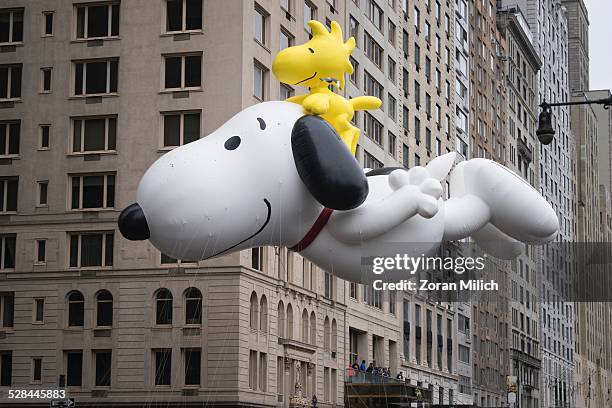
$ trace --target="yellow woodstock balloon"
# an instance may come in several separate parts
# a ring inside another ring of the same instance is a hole
[[[273,62],[272,70],[276,77],[282,82],[287,84],[304,86],[310,89],[308,94],[291,97],[288,101],[300,104],[308,114],[319,115],[334,127],[354,156],[359,137],[360,130],[351,124],[355,110],[367,110],[380,108],[382,101],[374,96],[361,96],[348,100],[328,89],[330,84],[343,90],[345,83],[345,73],[352,74],[353,68],[349,58],[355,47],[355,40],[352,36],[344,43],[340,25],[334,20],[331,24],[331,32],[320,22],[312,20],[307,23],[312,30],[313,36],[307,43],[287,48],[278,53]]]

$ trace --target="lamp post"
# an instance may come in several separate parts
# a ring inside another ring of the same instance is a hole
[[[536,130],[536,134],[541,144],[547,145],[551,143],[555,135],[555,131],[552,125],[552,107],[560,106],[581,105],[599,104],[603,105],[604,109],[608,109],[612,104],[612,97],[608,98],[604,98],[590,101],[588,100],[583,101],[563,102],[549,103],[544,101],[539,105],[542,110],[539,116],[538,123],[538,129]]]

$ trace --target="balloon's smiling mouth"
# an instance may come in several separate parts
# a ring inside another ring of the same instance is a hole
[[[317,72],[313,72],[315,73],[311,76],[296,83],[293,85],[298,85],[309,80],[314,78],[317,74]]]
[[[231,250],[245,242],[253,238],[261,232],[268,224],[271,218],[271,205],[268,199],[264,198],[263,202],[264,201],[267,207],[267,215],[266,219],[264,223],[256,232],[239,242],[229,247],[210,256],[209,259],[219,255],[223,253]]]

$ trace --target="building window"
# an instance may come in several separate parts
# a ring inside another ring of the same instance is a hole
[[[383,49],[364,29],[364,53],[374,64],[380,68],[382,68]]]
[[[254,62],[254,73],[253,94],[255,98],[261,101],[265,101],[266,94],[265,90],[266,88],[267,76],[268,70],[264,66],[257,62]]]
[[[17,211],[18,195],[18,177],[11,177],[7,178],[0,179],[0,213],[13,213]]]
[[[107,387],[111,385],[111,376],[112,354],[111,350],[94,350],[95,360],[95,386],[100,387]]]
[[[402,146],[402,166],[407,169],[408,167],[409,169],[409,149],[408,145],[404,144]]]
[[[21,98],[22,70],[22,64],[14,64],[12,65],[0,65],[0,100],[12,100]]]
[[[54,11],[47,11],[42,13],[42,19],[43,25],[42,32],[42,36],[51,36],[54,34],[53,33]]]
[[[192,287],[185,290],[185,324],[190,325],[200,325],[202,321],[202,295],[199,289]]]
[[[353,67],[353,71],[350,76],[349,78],[352,83],[356,85],[359,83],[359,64],[353,57],[349,57],[350,62],[352,67]]]
[[[201,381],[201,348],[188,348],[183,350],[184,359],[185,375],[185,385],[200,385]]]
[[[383,26],[383,10],[378,6],[374,0],[366,0],[366,15],[370,21],[374,24],[378,30],[382,32]]]
[[[253,25],[254,33],[254,37],[256,41],[265,46],[267,42],[267,25],[269,14],[262,8],[258,5],[256,5],[255,8]]]
[[[23,43],[23,32],[24,10],[20,9],[8,10],[0,10],[0,45]]]
[[[48,204],[48,181],[41,181],[37,182],[37,184],[38,188],[37,193],[37,206],[42,207],[49,205]]]
[[[172,293],[168,289],[162,288],[157,291],[155,296],[156,310],[156,325],[168,325],[172,324],[173,298]]]
[[[414,24],[417,34],[419,33],[420,29],[420,11],[416,6],[414,9]]]
[[[40,384],[42,381],[42,358],[33,358],[32,361],[32,382],[35,383]]]
[[[33,311],[33,322],[38,323],[43,323],[44,319],[44,298],[36,298],[35,300],[34,298]]]
[[[388,153],[393,157],[395,157],[396,153],[396,142],[397,138],[396,137],[393,133],[389,132],[388,133]]]
[[[171,378],[172,372],[171,368],[172,362],[172,349],[162,349],[154,351],[155,367],[155,386],[163,385],[161,386],[167,386],[171,385]]]
[[[117,121],[117,116],[111,117],[72,118],[73,132],[72,153],[93,153],[115,151],[116,147]]]
[[[15,235],[0,235],[0,270],[7,269],[15,269],[16,238]]]
[[[259,355],[259,376],[258,374],[259,379],[258,383],[259,387],[259,390],[264,392],[267,391],[267,354],[265,353],[260,352]]]
[[[257,298],[257,294],[253,291],[250,298],[250,328],[253,330],[257,330],[258,328],[259,312],[258,308],[259,306]]]
[[[46,68],[41,68],[41,93],[51,93],[52,89],[51,87],[52,75],[52,68],[48,67],[44,67]]]
[[[397,107],[396,99],[389,93],[388,95],[387,93],[387,113],[390,118],[395,121],[396,117],[396,113]]]
[[[79,233],[70,235],[70,267],[99,267],[104,266],[108,267],[113,265],[113,244],[114,232],[107,232],[105,233]]]
[[[176,55],[164,56],[165,67],[164,88],[167,90],[185,90],[200,89],[202,84],[201,82],[202,76],[202,53],[198,54]]]
[[[333,276],[331,273],[325,271],[324,274],[324,296],[329,299],[333,299],[334,298],[333,293],[334,293]]]
[[[82,327],[84,324],[84,298],[81,292],[77,291],[71,291],[68,296],[68,327]]]
[[[36,240],[36,263],[41,264],[45,263],[46,259],[46,240],[42,239],[43,240]]]
[[[377,81],[366,71],[364,71],[364,92],[368,95],[374,96],[382,100],[383,98],[383,86]]]
[[[304,29],[305,29],[307,33],[311,34],[311,31],[309,25],[308,27],[308,22],[311,20],[316,20],[316,11],[317,11],[316,7],[312,4],[310,2],[306,1],[304,4]]]
[[[293,88],[285,84],[280,84],[280,92],[279,94],[280,100],[286,100],[294,95],[295,92]]]
[[[393,83],[397,82],[396,81],[396,64],[394,60],[390,57],[388,57],[388,61],[387,70],[388,77],[391,81]]]
[[[163,119],[163,147],[174,147],[183,145],[198,140],[200,136],[201,116],[201,112],[175,112],[171,113],[162,113]]]
[[[83,355],[83,352],[79,350],[80,351],[69,351],[65,352],[66,356],[66,385],[71,386],[80,387],[82,384]]]
[[[254,269],[261,271],[263,270],[263,247],[256,247],[251,249],[251,267]]]
[[[0,123],[0,158],[5,157],[13,157],[19,155],[20,145],[20,121],[4,121]]]
[[[382,141],[383,125],[368,112],[366,110],[364,113],[364,134],[372,140],[379,145],[382,145]]]
[[[349,285],[349,297],[356,300],[358,297],[358,288],[357,283],[353,282],[350,282]]]
[[[356,42],[356,46],[358,46],[359,32],[359,22],[352,16],[350,16],[349,25],[349,36],[354,38]]]
[[[415,80],[414,83],[414,101],[418,110],[420,107],[420,86],[419,82]]]
[[[396,25],[389,18],[388,23],[387,37],[389,42],[389,43],[395,46],[396,42]]]
[[[249,388],[253,390],[257,389],[257,351],[251,350],[249,352]]]
[[[86,62],[74,62],[75,81],[74,86],[74,93],[76,96],[89,95],[100,95],[117,93],[118,85],[118,59],[99,60]]]
[[[76,39],[98,39],[103,38],[118,37],[119,33],[119,19],[120,3],[99,4],[81,5],[76,6]]]
[[[0,311],[1,327],[13,327],[14,323],[14,292],[6,292],[4,293],[0,293]]]
[[[295,38],[287,31],[283,28],[281,28],[280,35],[280,42],[279,46],[280,50],[293,46],[293,45]]]
[[[281,0],[280,3],[281,8],[286,12],[288,12],[290,13],[292,9],[291,8],[291,0]]]
[[[106,290],[102,290],[97,294],[96,299],[97,308],[96,315],[96,326],[112,326],[113,320],[113,298],[111,293]]]
[[[0,351],[0,386],[12,386],[12,351]]]
[[[75,175],[71,176],[71,210],[96,209],[106,209],[113,208],[115,204],[115,175],[109,174],[94,174],[90,175]]]
[[[420,130],[420,120],[419,118],[415,116],[414,119],[414,135],[417,145],[419,144],[421,139]]]
[[[39,150],[48,150],[50,146],[50,129],[51,125],[45,124],[39,126]]]
[[[378,160],[372,155],[366,151],[364,149],[364,168],[373,169],[383,168],[383,163]]]
[[[265,295],[262,295],[260,302],[260,306],[259,327],[260,331],[265,332],[267,332],[268,328],[268,318],[267,299]]]
[[[176,32],[195,31],[202,29],[202,22],[203,0],[167,0],[166,5],[166,33]]]

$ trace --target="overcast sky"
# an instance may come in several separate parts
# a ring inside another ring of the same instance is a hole
[[[609,0],[584,0],[587,6],[590,26],[589,29],[589,42],[590,73],[589,84],[591,89],[612,89],[612,2]]]

